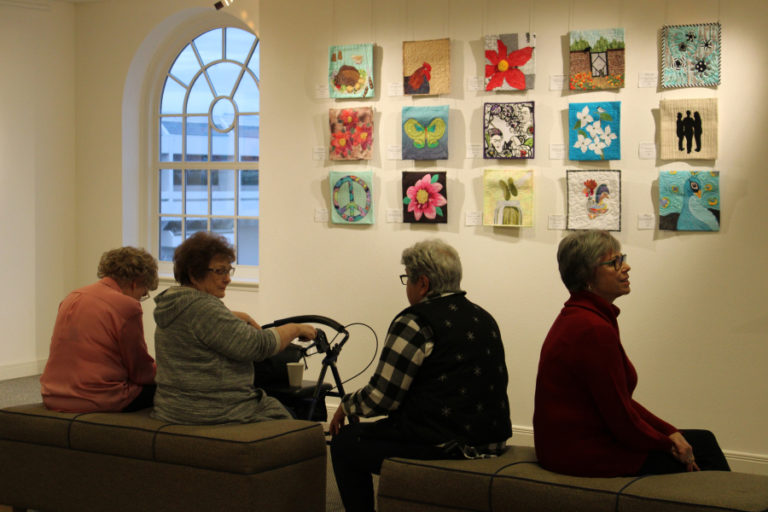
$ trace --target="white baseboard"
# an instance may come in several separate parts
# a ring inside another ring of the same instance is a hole
[[[47,360],[43,359],[43,360],[32,361],[24,363],[9,365],[0,365],[0,380],[7,380],[11,379],[31,376],[41,374],[45,366]]]
[[[768,455],[760,454],[751,454],[749,453],[724,450],[724,453],[731,467],[732,471],[738,472],[768,475]],[[513,435],[509,444],[521,446],[534,446],[533,428],[531,426],[513,425]],[[338,406],[338,401],[331,402],[327,402],[328,417],[330,421]],[[325,428],[327,431],[327,423]]]

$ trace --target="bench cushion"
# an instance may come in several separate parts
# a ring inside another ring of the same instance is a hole
[[[197,426],[168,424],[149,417],[149,409],[130,413],[61,413],[47,410],[42,403],[10,407],[0,410],[0,439],[23,442],[167,463],[244,474],[253,474],[317,457],[325,457],[324,435],[321,424],[299,420],[279,420],[264,422],[254,429],[252,424],[230,424]]]

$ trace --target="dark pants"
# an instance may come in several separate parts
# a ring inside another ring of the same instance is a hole
[[[702,430],[680,430],[683,436],[692,447],[696,463],[701,470],[731,471],[728,463],[715,437],[710,431]],[[680,462],[669,453],[665,452],[653,451],[649,455],[638,474],[662,474],[684,472],[688,471],[686,465]]]
[[[153,401],[156,388],[156,384],[151,384],[149,385],[145,385],[139,395],[128,405],[121,412],[132,412],[153,406]]]
[[[456,458],[455,455],[448,454],[442,449],[431,445],[421,444],[407,438],[393,422],[386,418],[372,423],[356,423],[345,426],[331,441],[331,451],[334,474],[343,504],[347,512],[370,512],[374,510],[374,496],[372,474],[379,474],[384,459],[391,457],[401,457],[415,459],[441,459]]]

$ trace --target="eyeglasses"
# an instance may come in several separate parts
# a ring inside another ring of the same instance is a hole
[[[208,268],[207,270],[216,274],[219,276],[224,276],[226,275],[233,276],[235,272],[235,268],[230,266],[230,267],[217,268],[217,269],[212,268]]]
[[[403,274],[399,276],[400,280],[403,285],[407,285],[408,279],[408,278],[407,274]]]
[[[599,263],[599,265],[612,265],[616,271],[620,271],[622,269],[623,265],[627,260],[627,254],[621,254],[608,261]]]

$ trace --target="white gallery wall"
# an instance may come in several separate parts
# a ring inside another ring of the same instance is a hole
[[[565,169],[620,169],[622,173],[622,231],[615,234],[630,257],[632,293],[618,300],[623,343],[640,376],[635,398],[679,428],[708,428],[715,432],[736,468],[768,473],[768,380],[763,376],[768,357],[767,271],[761,266],[768,248],[768,235],[761,224],[768,210],[763,196],[768,184],[762,157],[768,110],[762,86],[768,78],[768,5],[761,0],[535,1],[365,0],[353,3],[330,0],[240,0],[217,14],[206,0],[106,0],[75,4],[37,0],[51,11],[0,6],[0,37],[4,43],[14,26],[18,37],[40,37],[48,44],[23,46],[19,54],[2,44],[0,54],[24,71],[17,80],[0,81],[3,217],[3,244],[1,270],[7,287],[2,319],[9,328],[0,345],[0,379],[44,361],[56,304],[69,288],[92,282],[100,253],[123,242],[153,247],[155,235],[146,227],[152,211],[149,169],[152,151],[151,107],[157,102],[163,69],[196,33],[223,21],[254,30],[262,40],[261,266],[259,287],[232,286],[225,301],[234,309],[246,310],[262,323],[290,315],[314,313],[329,316],[343,323],[363,322],[374,328],[381,344],[391,318],[408,303],[399,280],[401,249],[422,238],[440,236],[461,252],[467,296],[487,309],[499,322],[505,342],[515,442],[530,442],[538,350],[567,294],[556,271],[555,249],[564,232],[547,228],[548,216],[565,214]],[[658,35],[662,25],[720,21],[723,30],[722,83],[719,87],[666,90],[638,87],[638,73],[658,72]],[[680,233],[638,229],[638,215],[657,214],[659,170],[713,169],[721,171],[721,232]],[[720,155],[715,162],[674,162],[638,159],[638,144],[658,141],[660,98],[718,98]],[[618,91],[576,92],[550,89],[550,79],[566,74],[568,30],[624,27],[626,45],[626,87]],[[549,145],[565,144],[568,102],[622,101],[622,160],[584,164],[549,158]],[[466,158],[468,145],[482,144],[482,104],[486,101],[536,101],[536,159],[508,162]],[[485,168],[533,169],[535,178],[535,226],[529,229],[465,226],[465,213],[482,210],[482,175]],[[484,71],[483,36],[487,33],[536,32],[536,88],[527,92],[487,93],[469,87]],[[416,98],[390,95],[390,83],[401,82],[402,41],[450,37],[452,93],[436,97]],[[400,110],[407,105],[449,105],[449,160],[421,163],[388,158],[387,147],[400,145]],[[328,45],[374,42],[376,98],[360,101],[321,98],[317,89],[326,81]],[[449,223],[433,226],[387,222],[386,209],[399,208],[402,170],[442,170],[448,173]],[[314,149],[328,145],[328,108],[371,105],[375,110],[374,155],[370,162],[332,162],[313,158]],[[328,171],[374,170],[375,225],[340,226],[314,220],[317,210],[330,207]],[[338,363],[343,379],[361,371],[374,355],[372,336],[356,325]],[[49,126],[40,113],[30,118],[11,94],[63,111]],[[144,303],[147,340],[153,351],[152,303]],[[372,368],[346,384],[348,391],[364,384]],[[52,82],[47,66],[56,66],[64,83]],[[321,361],[310,360],[313,375]]]

